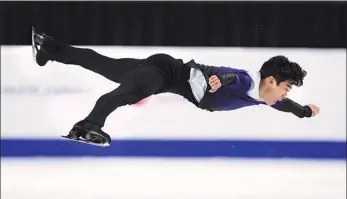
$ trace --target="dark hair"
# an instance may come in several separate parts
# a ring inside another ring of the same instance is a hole
[[[287,57],[280,55],[271,58],[263,64],[260,70],[261,75],[261,79],[263,79],[272,76],[275,78],[278,84],[284,81],[292,81],[292,84],[299,87],[303,85],[303,80],[304,78],[307,74],[307,72],[300,67],[297,63],[289,61]]]

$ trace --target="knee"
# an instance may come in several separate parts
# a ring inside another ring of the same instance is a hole
[[[163,53],[156,53],[158,54],[154,54],[147,58],[147,60],[159,61],[163,61],[175,59],[173,57],[167,54]]]
[[[126,91],[122,89],[120,89],[115,92],[111,92],[103,96],[103,100],[107,101],[107,103],[114,103],[118,105],[131,105],[136,103],[147,97],[151,96],[153,94],[147,89],[140,89],[128,90]]]

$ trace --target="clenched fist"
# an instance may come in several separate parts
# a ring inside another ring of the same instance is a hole
[[[319,107],[315,106],[317,105],[309,104],[310,105],[306,105],[310,107],[312,111],[312,116],[311,114],[312,117],[318,114],[320,111]]]
[[[211,88],[209,92],[213,93],[218,89],[221,87],[221,83],[217,76],[215,75],[214,75],[210,77],[209,80],[209,84],[211,87]]]

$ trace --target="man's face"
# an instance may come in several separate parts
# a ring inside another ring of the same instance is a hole
[[[271,77],[267,79],[265,89],[266,87],[265,97],[264,95],[265,101],[268,105],[272,105],[274,104],[278,101],[282,101],[283,99],[287,97],[288,92],[290,91],[292,87],[290,81],[284,81],[279,84],[277,84],[276,80],[273,78]]]

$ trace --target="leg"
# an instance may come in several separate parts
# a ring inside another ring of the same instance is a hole
[[[138,59],[128,58],[115,59],[102,55],[91,49],[85,48],[79,48],[70,46],[66,46],[58,53],[54,54],[54,61],[57,61],[61,63],[67,64],[78,65],[86,69],[94,72],[101,75],[106,78],[114,82],[119,83],[123,83],[124,79],[141,64],[142,60]]]
[[[143,60],[130,58],[114,59],[100,54],[91,49],[85,48],[79,48],[58,42],[51,37],[47,35],[41,36],[43,38],[39,38],[40,48],[36,56],[36,60],[38,64],[42,66],[46,64],[49,60],[58,62],[66,64],[77,65],[101,75],[108,79],[117,83],[122,83],[127,76],[140,65]]]
[[[111,141],[111,137],[106,133],[101,130],[104,125],[106,119],[113,111],[122,106],[133,104],[147,97],[164,91],[167,83],[171,81],[167,79],[164,72],[159,68],[164,67],[156,65],[162,56],[155,55],[145,60],[136,70],[135,70],[130,74],[118,88],[104,95],[99,98],[90,114],[83,120],[74,125],[74,126],[67,137],[80,140],[81,137],[86,140],[83,142],[91,142],[95,144],[108,143]],[[170,64],[170,59],[168,59],[168,60]]]
[[[156,67],[152,66],[139,66],[142,67],[134,71],[119,87],[112,91],[100,97],[97,101],[91,113],[87,116],[85,120],[89,121],[102,127],[103,127],[106,119],[109,115],[119,107],[126,105],[134,104],[143,99],[159,92],[165,85],[165,79],[163,75],[158,71]]]

